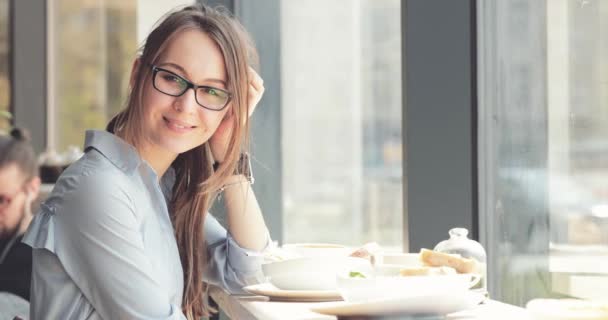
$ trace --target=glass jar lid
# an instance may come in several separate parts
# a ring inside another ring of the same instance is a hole
[[[474,258],[481,262],[485,262],[486,258],[486,252],[482,245],[476,241],[468,238],[468,230],[465,228],[453,228],[449,230],[450,238],[442,241],[435,246],[434,250],[436,251],[454,254],[458,254],[466,258]]]

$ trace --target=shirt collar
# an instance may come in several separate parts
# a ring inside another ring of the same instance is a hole
[[[127,174],[132,173],[142,162],[142,160],[135,148],[114,134],[105,131],[97,130],[87,130],[86,133],[85,144],[84,149],[93,148],[97,150],[105,157],[117,167]]]

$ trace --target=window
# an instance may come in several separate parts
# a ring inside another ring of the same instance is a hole
[[[281,103],[282,125],[284,242],[328,242],[358,245],[374,240],[384,247],[401,248],[403,239],[403,194],[401,124],[401,51],[400,2],[396,0],[348,0],[332,1],[315,0],[311,1],[281,1]]]
[[[548,79],[549,118],[548,125],[549,138],[548,151],[549,203],[551,234],[549,269],[551,273],[553,290],[562,293],[582,297],[605,296],[608,271],[601,267],[608,262],[608,142],[608,44],[605,36],[608,31],[608,4],[602,1],[547,1],[549,38],[548,43]]]
[[[533,298],[563,295],[581,297],[606,296],[607,271],[604,267],[608,261],[608,133],[608,91],[606,86],[608,74],[608,23],[608,3],[603,1],[573,0],[555,0],[537,1],[516,0],[512,1],[479,1],[480,56],[480,161],[485,169],[481,176],[483,210],[486,215],[485,233],[489,256],[489,273],[493,298],[521,305]]]
[[[0,113],[10,111],[10,92],[11,94],[9,69],[10,63],[9,59],[10,57],[9,28],[10,28],[9,15],[9,0],[0,0]],[[4,131],[8,129],[8,121],[6,121],[4,117],[0,117],[0,131]]]
[[[60,0],[48,2],[50,31],[48,44],[49,58],[48,70],[51,91],[49,94],[50,116],[49,143],[50,147],[62,152],[70,145],[82,146],[84,130],[93,128],[100,129],[104,128],[110,117],[122,108],[126,99],[129,72],[138,46],[136,35],[137,27],[136,10],[137,0],[119,1],[95,1]]]

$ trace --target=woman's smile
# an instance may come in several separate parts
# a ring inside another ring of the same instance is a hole
[[[163,121],[168,129],[176,133],[180,133],[180,134],[192,132],[193,130],[197,128],[197,127],[192,125],[187,122],[165,116],[163,116]]]

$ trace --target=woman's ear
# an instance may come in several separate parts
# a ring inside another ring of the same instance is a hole
[[[140,65],[141,58],[139,57],[137,57],[134,61],[132,67],[130,78],[130,85],[131,89],[133,89],[136,78],[137,73],[139,69]]]

